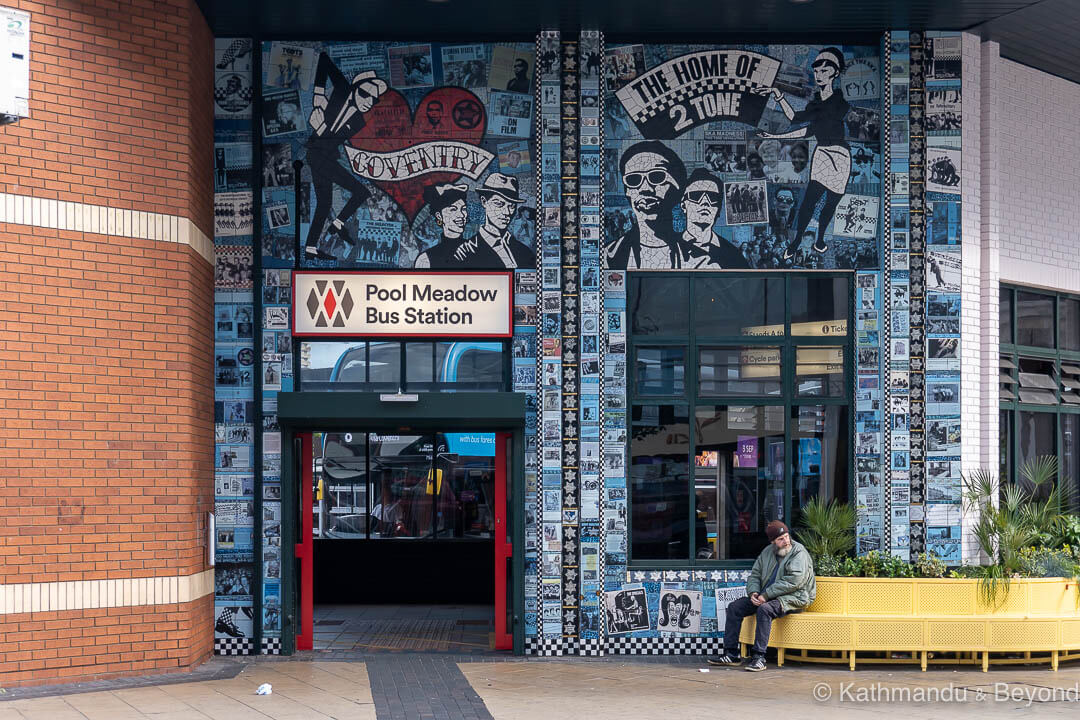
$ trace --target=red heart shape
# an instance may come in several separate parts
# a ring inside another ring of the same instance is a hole
[[[477,96],[465,89],[457,87],[443,87],[432,90],[421,99],[415,111],[411,110],[406,99],[398,90],[390,89],[384,92],[364,117],[366,124],[349,141],[354,148],[382,153],[401,150],[426,142],[441,140],[452,140],[478,146],[486,128],[486,116],[483,104]],[[461,173],[439,171],[400,181],[373,181],[393,198],[412,221],[424,205],[423,188],[430,184],[452,182],[461,177]]]

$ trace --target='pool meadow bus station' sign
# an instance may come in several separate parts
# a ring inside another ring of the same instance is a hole
[[[512,336],[512,294],[513,272],[478,272],[446,273],[440,272],[296,271],[293,275],[293,334],[299,337],[326,336],[461,337],[507,338]]]

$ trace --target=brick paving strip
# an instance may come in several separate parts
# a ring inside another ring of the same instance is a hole
[[[437,720],[493,720],[483,701],[470,684],[454,661],[436,655],[411,654],[392,657],[373,657],[366,661],[369,680],[378,720],[414,720],[419,718]]]

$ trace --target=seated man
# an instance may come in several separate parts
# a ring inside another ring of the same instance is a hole
[[[787,614],[803,610],[812,603],[816,595],[816,584],[811,558],[805,547],[791,539],[787,526],[779,520],[769,523],[765,531],[770,543],[756,559],[746,586],[747,595],[732,602],[727,606],[723,655],[711,657],[707,661],[712,665],[737,666],[741,664],[739,636],[743,618],[756,613],[756,634],[747,671],[755,672],[764,670],[766,666],[764,658],[770,635],[772,620]]]

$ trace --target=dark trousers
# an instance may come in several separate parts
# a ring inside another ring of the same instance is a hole
[[[783,610],[780,601],[775,599],[755,608],[749,597],[742,597],[730,603],[726,610],[726,618],[724,640],[725,653],[734,656],[739,656],[739,636],[742,624],[744,618],[756,614],[756,629],[755,640],[751,652],[751,656],[764,656],[768,644],[773,619],[781,617],[786,614]]]

